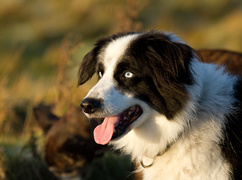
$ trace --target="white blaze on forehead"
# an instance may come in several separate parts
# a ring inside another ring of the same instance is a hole
[[[86,97],[98,99],[102,99],[104,108],[102,114],[102,116],[106,115],[104,116],[116,115],[126,109],[132,105],[135,105],[132,100],[132,97],[128,95],[124,95],[116,89],[116,84],[113,76],[117,63],[124,54],[129,45],[139,34],[132,34],[134,35],[129,35],[121,37],[113,41],[107,45],[107,46],[100,55],[99,58],[102,63],[103,63],[105,68],[104,73],[102,77],[98,82],[89,92]]]
[[[132,34],[130,35],[124,36],[117,39],[108,44],[108,46],[107,46],[102,54],[102,58],[101,58],[103,62],[105,67],[110,66],[114,66],[116,63],[125,52],[129,45],[139,34]]]

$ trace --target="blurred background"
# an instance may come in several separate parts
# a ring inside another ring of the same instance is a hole
[[[176,33],[195,49],[203,48],[218,49],[224,49],[242,52],[242,0],[236,0],[163,0],[74,0],[0,0],[0,179],[22,179],[18,176],[10,176],[11,172],[16,173],[18,164],[22,162],[24,156],[24,161],[29,158],[31,163],[33,162],[30,139],[34,136],[37,150],[41,154],[44,144],[42,131],[33,119],[32,108],[40,103],[55,105],[54,113],[60,117],[64,114],[70,104],[78,105],[95,81],[95,78],[85,85],[77,88],[77,75],[78,67],[83,57],[91,48],[97,38],[113,34],[122,31],[143,31],[155,29]],[[42,179],[41,175],[33,176],[33,179]],[[39,165],[32,171],[39,171]]]

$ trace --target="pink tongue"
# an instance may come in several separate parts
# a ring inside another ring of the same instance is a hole
[[[111,139],[112,138],[115,126],[118,122],[118,117],[116,116],[112,116],[114,117],[106,117],[103,122],[103,123],[97,126],[94,130],[94,139],[97,144],[101,144],[104,145],[108,143]]]

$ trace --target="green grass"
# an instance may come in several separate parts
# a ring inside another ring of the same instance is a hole
[[[50,171],[49,173],[48,167],[44,161],[41,149],[44,147],[37,147],[35,143],[42,144],[42,140],[41,137],[35,138],[34,139],[30,138],[30,140],[25,137],[20,138],[14,137],[0,137],[0,167],[3,171],[5,175],[5,180],[56,180],[56,178]],[[132,172],[133,170],[133,166],[130,160],[129,156],[121,156],[116,153],[112,152],[106,152],[103,157],[98,158],[94,160],[91,168],[90,173],[85,180],[127,180],[132,180],[133,176]],[[0,180],[2,178],[0,172]]]
[[[6,138],[1,138],[0,142],[2,161],[2,170],[4,171],[6,180],[52,180],[57,179],[48,171],[48,167],[43,160],[42,161],[41,154],[33,154],[31,147],[29,143],[25,143],[27,142],[25,138],[20,139],[12,137],[8,138],[4,137]]]
[[[127,156],[120,156],[113,152],[108,152],[101,158],[97,159],[93,162],[91,174],[90,175],[86,180],[132,180],[133,178],[132,172],[133,170],[133,165],[132,165],[129,157]]]

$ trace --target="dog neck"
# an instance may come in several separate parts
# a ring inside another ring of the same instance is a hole
[[[140,157],[140,163],[143,168],[148,168],[152,166],[154,164],[156,157],[161,156],[167,152],[181,137],[183,133],[184,132],[181,132],[176,139],[168,144],[167,145],[165,149],[157,154],[156,156],[152,157],[145,156],[145,155]]]

